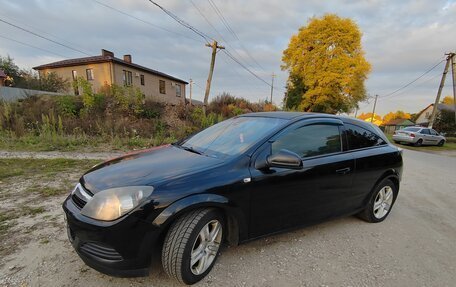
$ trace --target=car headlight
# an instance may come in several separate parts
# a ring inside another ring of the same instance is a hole
[[[81,214],[94,219],[105,221],[111,221],[119,218],[132,210],[141,204],[145,199],[151,195],[154,189],[152,186],[133,186],[131,187],[125,187],[113,188],[101,191],[94,195],[81,210]]]

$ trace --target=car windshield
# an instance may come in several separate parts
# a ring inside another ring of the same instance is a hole
[[[274,129],[288,120],[276,118],[256,117],[236,117],[216,124],[194,135],[182,143],[181,147],[194,152],[217,158],[224,158],[241,154]]]
[[[422,128],[414,127],[406,127],[408,128],[404,128],[403,131],[405,131],[416,132],[420,130]]]

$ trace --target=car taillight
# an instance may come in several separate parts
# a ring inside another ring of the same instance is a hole
[[[410,137],[414,138],[415,136],[416,135],[412,133],[411,132]]]

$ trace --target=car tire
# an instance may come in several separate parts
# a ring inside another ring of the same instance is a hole
[[[438,143],[438,146],[443,146],[445,142],[446,141],[442,140]]]
[[[376,223],[385,220],[391,211],[397,196],[398,191],[396,185],[392,181],[388,179],[383,179],[376,187],[365,209],[358,214],[358,217],[368,222],[372,223]]]
[[[421,146],[423,144],[423,140],[421,139],[419,139],[415,144],[415,146]]]
[[[224,221],[222,215],[214,209],[200,209],[189,212],[178,219],[172,224],[165,238],[162,250],[162,263],[164,270],[170,277],[175,279],[182,283],[190,285],[199,281],[205,277],[211,270],[218,256],[220,248],[224,238]],[[199,256],[199,260],[195,261]]]

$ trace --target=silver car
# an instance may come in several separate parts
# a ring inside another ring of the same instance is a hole
[[[419,127],[408,127],[403,129],[395,131],[393,138],[394,143],[407,143],[412,144],[416,146],[427,145],[434,145],[443,146],[446,140],[446,138],[434,130],[429,128]]]

